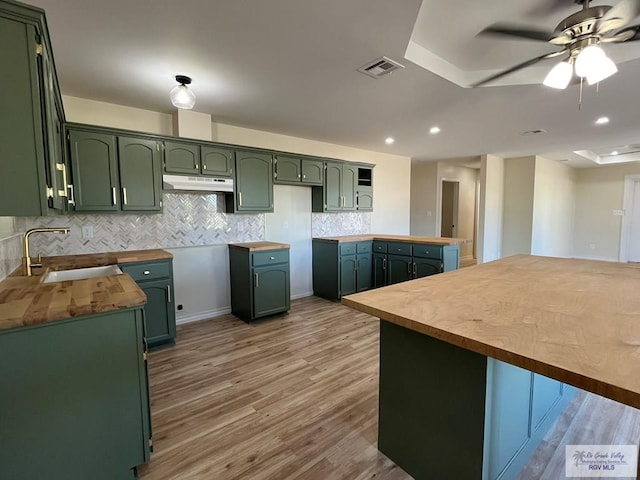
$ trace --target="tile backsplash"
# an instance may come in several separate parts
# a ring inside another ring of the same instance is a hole
[[[75,214],[63,216],[35,217],[20,217],[15,219],[16,232],[24,232],[31,228],[46,226],[68,226],[72,231],[68,234],[49,234],[33,235],[30,240],[33,254],[47,256],[77,253],[87,253],[156,248],[168,248],[259,241],[265,239],[265,214],[228,214],[224,212],[224,196],[213,194],[164,194],[163,196],[164,206],[162,214]],[[371,226],[371,213],[346,212],[326,214],[311,213],[313,237],[369,233]],[[21,256],[21,245],[19,235],[17,241],[17,257],[14,242],[9,242],[13,251],[7,255],[0,251],[1,264],[14,265],[16,257],[19,265]],[[82,227],[92,228],[93,238],[82,238]],[[0,279],[2,271],[0,266]]]
[[[9,234],[5,235],[0,235],[0,281],[3,279],[20,266],[22,257],[22,235],[18,234]]]

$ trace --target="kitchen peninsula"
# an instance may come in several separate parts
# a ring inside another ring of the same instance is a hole
[[[514,479],[545,433],[571,397],[576,387],[640,408],[640,378],[637,374],[640,360],[640,268],[626,264],[520,255],[477,266],[345,297],[342,304],[381,318],[380,345],[379,449],[416,478]]]

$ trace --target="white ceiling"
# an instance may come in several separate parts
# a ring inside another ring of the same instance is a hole
[[[543,14],[545,0],[330,0],[195,0],[179,2],[172,0],[32,0],[47,12],[61,88],[65,94],[164,112],[174,111],[167,97],[177,73],[192,76],[197,100],[195,110],[211,114],[215,121],[428,160],[465,157],[487,153],[514,156],[554,152],[554,158],[569,157],[572,151],[606,149],[610,145],[640,144],[640,123],[637,117],[637,89],[640,67],[640,43],[606,46],[608,52],[619,64],[619,73],[585,92],[582,109],[578,111],[578,87],[557,92],[535,83],[467,89],[430,71],[444,72],[435,65],[429,70],[417,64],[416,52],[473,79],[556,49],[550,45],[518,40],[475,38],[479,30],[497,21],[513,21],[550,30],[565,16],[580,8],[567,0],[567,7],[549,15]],[[407,67],[377,80],[355,71],[358,67],[384,54]],[[540,68],[527,69],[518,81],[539,81],[554,62],[549,60]],[[612,119],[608,125],[595,127],[594,120],[604,114]],[[548,134],[522,137],[521,132],[544,128]],[[436,124],[443,130],[438,136],[427,133]],[[391,147],[384,144],[387,135],[397,140]],[[408,46],[414,54],[405,59]]]

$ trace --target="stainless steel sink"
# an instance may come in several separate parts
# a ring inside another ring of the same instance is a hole
[[[46,274],[43,280],[43,283],[49,283],[73,280],[78,280],[113,275],[119,275],[123,273],[117,265],[106,265],[108,266],[103,266],[84,268],[56,271],[52,271]]]

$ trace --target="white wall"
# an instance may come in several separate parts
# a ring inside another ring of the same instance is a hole
[[[480,182],[480,204],[477,253],[478,263],[489,262],[501,258],[502,225],[503,219],[504,185],[504,159],[491,155],[483,155],[481,159]]]
[[[410,207],[410,234],[421,236],[436,236],[437,208],[437,198],[438,166],[437,162],[427,162],[423,163],[413,163],[411,166],[411,184]]]
[[[476,185],[478,182],[478,170],[446,162],[438,162],[438,180],[436,184],[437,215],[436,218],[436,235],[440,236],[442,201],[442,182],[446,180],[459,182],[458,214],[457,237],[469,240],[469,242],[461,246],[460,253],[461,257],[472,257],[473,253],[475,229],[475,219]]]
[[[374,210],[372,216],[372,231],[378,233],[409,234],[410,215],[411,158],[407,157],[387,154],[295,137],[222,124],[218,124],[212,127],[213,140],[223,142],[285,151],[295,153],[323,156],[350,161],[375,164],[373,181],[374,193]]]
[[[531,254],[559,257],[573,257],[573,241],[576,186],[576,170],[567,165],[541,157],[536,157],[532,231],[531,244]]]
[[[502,256],[508,256],[516,254],[531,254],[531,248],[534,195],[536,156],[512,158],[504,160],[504,199],[502,245]]]
[[[613,216],[613,210],[623,209],[624,175],[640,175],[640,164],[623,164],[584,169],[577,169],[575,173],[576,187],[574,234],[573,245],[573,253],[575,257],[618,261],[620,252],[620,236],[623,216]]]

